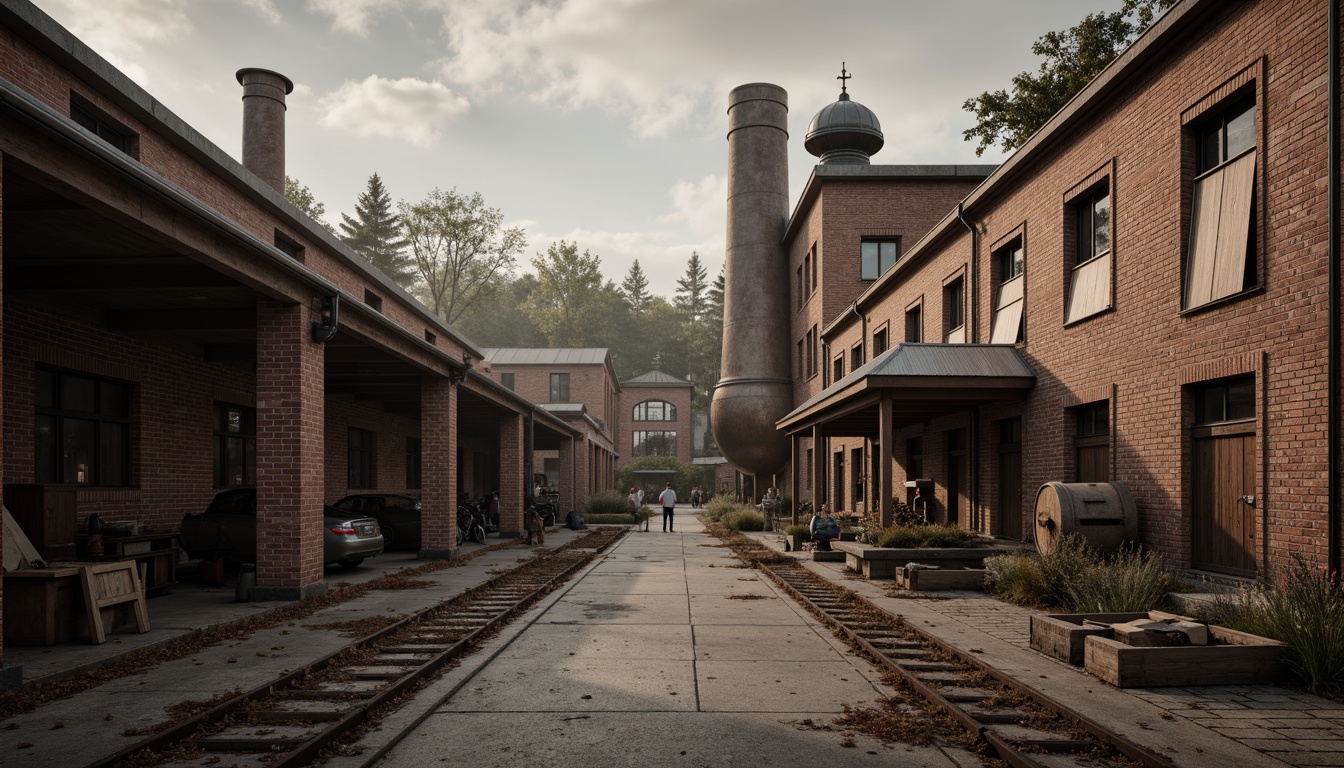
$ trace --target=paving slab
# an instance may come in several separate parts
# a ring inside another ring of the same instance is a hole
[[[684,594],[624,595],[590,594],[563,601],[549,612],[545,618],[545,622],[554,624],[609,623],[641,624],[686,624],[689,613],[689,597]]]
[[[593,661],[610,659],[641,660],[659,657],[670,660],[690,661],[696,658],[689,625],[599,624],[581,624],[577,625],[549,625],[544,630],[525,633],[501,654],[501,658],[541,659],[573,658]]]
[[[823,712],[840,713],[847,707],[874,706],[883,695],[848,661],[721,661],[705,660],[697,662],[701,707],[705,711],[774,713]]]
[[[567,656],[562,660],[527,658],[505,658],[501,656],[474,678],[445,705],[444,710],[456,712],[581,712],[696,711],[696,666],[692,661],[651,659],[589,659]],[[533,630],[545,631],[544,625],[534,625]]]
[[[764,631],[758,626],[698,624],[694,627],[695,637],[694,646],[695,658],[702,660],[731,661],[806,661],[818,658],[827,658],[833,649],[829,642],[810,627],[771,627]]]

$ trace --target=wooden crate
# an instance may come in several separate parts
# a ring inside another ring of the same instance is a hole
[[[1141,619],[1184,618],[1160,612],[1142,613],[1070,614],[1033,614],[1030,619],[1030,644],[1032,649],[1075,666],[1082,666],[1084,662],[1084,642],[1088,636],[1111,636],[1111,630],[1107,627],[1084,626],[1084,622],[1089,620],[1107,624],[1128,622]]]
[[[1144,687],[1223,685],[1256,685],[1277,683],[1283,678],[1282,643],[1265,638],[1212,625],[1208,629],[1214,645],[1179,647],[1132,647],[1106,637],[1092,636],[1085,638],[1085,669],[1101,680],[1121,688]]]
[[[978,590],[982,588],[985,573],[984,569],[963,568],[947,569],[912,569],[903,567],[895,570],[895,578],[898,586],[911,591],[955,590]]]

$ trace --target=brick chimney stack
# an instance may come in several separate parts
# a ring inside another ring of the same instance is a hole
[[[237,81],[243,86],[243,120],[242,161],[244,166],[283,195],[285,187],[285,127],[286,95],[293,91],[293,83],[286,77],[270,70],[255,68],[244,68],[236,73]]]

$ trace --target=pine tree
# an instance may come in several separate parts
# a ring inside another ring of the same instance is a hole
[[[376,172],[368,178],[366,190],[356,198],[355,218],[343,213],[340,227],[342,231],[341,238],[349,247],[390,278],[408,288],[415,279],[415,270],[405,251],[406,242],[402,236],[400,219],[393,211],[393,201]]]
[[[694,251],[688,261],[685,275],[677,280],[677,289],[673,304],[686,314],[691,321],[699,320],[705,311],[705,296],[707,288],[707,270],[702,266],[698,253]]]
[[[648,291],[648,282],[645,274],[639,264],[638,260],[635,260],[627,275],[620,286],[627,304],[633,312],[642,314],[647,310],[651,297]]]

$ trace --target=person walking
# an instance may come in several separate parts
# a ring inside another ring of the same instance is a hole
[[[663,532],[673,532],[674,509],[677,499],[677,495],[670,482],[668,482],[665,488],[659,496],[659,502],[663,509]]]
[[[693,486],[690,494],[690,498],[693,509],[697,509],[700,507],[701,499],[701,492],[698,486]]]

